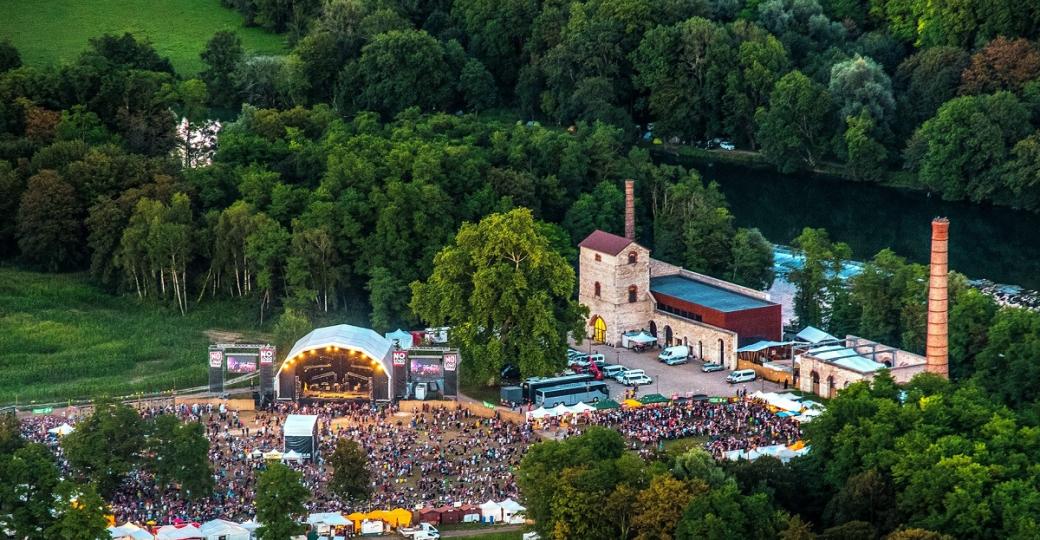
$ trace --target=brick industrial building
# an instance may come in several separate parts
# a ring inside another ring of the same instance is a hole
[[[597,230],[592,233],[579,244],[579,301],[590,309],[586,336],[596,342],[620,346],[624,332],[646,330],[656,337],[662,346],[681,344],[689,346],[692,354],[707,361],[719,362],[734,370],[736,365],[736,349],[742,345],[764,340],[781,340],[781,306],[770,301],[768,294],[697,273],[651,258],[649,250],[634,241],[633,182],[627,181],[625,187],[626,200],[625,237]]]

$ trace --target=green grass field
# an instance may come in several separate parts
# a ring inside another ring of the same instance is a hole
[[[172,309],[140,303],[133,297],[115,297],[95,288],[81,274],[42,274],[0,267],[0,404],[23,403],[30,401],[56,401],[102,395],[123,395],[138,391],[158,391],[206,384],[207,348],[211,341],[209,331],[240,333],[243,339],[271,339],[255,329],[253,302],[206,301],[183,317]]]
[[[210,37],[219,30],[236,30],[247,53],[266,54],[281,54],[286,50],[283,37],[258,28],[244,28],[241,14],[221,6],[219,0],[0,0],[0,36],[10,39],[20,52],[24,63],[30,65],[56,64],[74,59],[87,47],[89,39],[106,33],[120,34],[128,32],[151,41],[160,55],[169,57],[179,74],[191,77],[203,68],[199,54]]]

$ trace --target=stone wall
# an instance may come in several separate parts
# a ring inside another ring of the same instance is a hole
[[[703,350],[703,359],[709,362],[719,362],[720,358],[719,339],[723,341],[722,352],[722,363],[729,369],[735,369],[737,360],[736,351],[737,336],[734,332],[656,310],[652,315],[656,328],[658,340],[662,347],[665,346],[666,326],[671,327],[673,340],[673,345],[689,345],[692,355],[700,357]],[[649,320],[644,327],[649,327]]]
[[[827,379],[833,376],[833,385],[835,392],[857,382],[873,380],[874,372],[864,374],[807,356],[800,356],[799,386],[802,391],[809,392],[814,392],[811,373],[815,371],[819,376],[819,388],[815,393],[825,398],[833,397],[830,384]]]

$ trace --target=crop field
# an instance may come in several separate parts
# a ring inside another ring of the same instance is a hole
[[[191,77],[203,68],[199,54],[210,37],[219,30],[235,30],[240,37],[247,54],[283,54],[286,46],[282,37],[259,28],[245,28],[241,14],[220,5],[219,0],[3,0],[0,4],[0,37],[9,38],[20,51],[24,65],[56,64],[76,58],[88,45],[88,39],[107,33],[120,34],[128,32],[151,41],[160,55],[169,57],[179,74]]]
[[[252,302],[205,301],[182,317],[173,309],[138,302],[134,299],[109,295],[93,286],[81,274],[42,274],[0,267],[0,404],[54,401],[102,395],[123,395],[138,391],[150,392],[206,384],[206,354],[211,334],[221,333],[221,340],[240,335],[242,339],[271,339],[257,332]]]

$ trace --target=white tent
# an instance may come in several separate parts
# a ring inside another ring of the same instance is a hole
[[[554,416],[559,416],[567,414],[571,414],[574,412],[561,402],[554,407],[547,410]]]
[[[147,531],[131,523],[127,523],[122,526],[116,527],[109,527],[107,529],[113,540],[153,540],[154,536]]]
[[[173,525],[167,525],[160,528],[156,536],[156,540],[200,540],[205,538],[201,530],[193,525],[187,525],[179,528]]]
[[[622,334],[622,346],[625,348],[630,348],[636,345],[647,345],[657,343],[658,339],[655,337],[644,331],[633,334]]]
[[[215,519],[201,525],[200,530],[203,534],[206,540],[250,540],[251,534],[249,530],[236,523],[220,519]]]
[[[583,402],[579,402],[579,403],[569,408],[574,412],[579,414],[594,411],[596,410],[596,408]]]
[[[283,454],[276,450],[272,450],[262,454],[264,460],[282,460]]]
[[[502,510],[501,506],[493,501],[489,500],[489,501],[480,505],[481,515],[483,521],[496,523],[502,521]]]
[[[796,412],[802,411],[803,407],[801,403],[784,398],[778,394],[771,392],[766,392],[756,391],[752,396],[752,398],[764,401],[770,405],[785,411]]]
[[[287,416],[283,426],[284,446],[285,451],[295,451],[302,455],[303,460],[315,461],[317,450],[317,415],[299,415],[293,414]]]
[[[551,412],[543,407],[540,407],[536,409],[528,412],[527,411],[526,415],[528,419],[539,419],[554,416]]]
[[[302,455],[294,450],[290,450],[283,454],[281,460],[284,461],[294,461],[298,462],[302,460]]]
[[[322,524],[330,526],[347,526],[352,524],[352,522],[344,518],[343,515],[337,512],[324,512],[320,513],[313,513],[308,516],[307,521],[308,524],[315,525]]]
[[[254,518],[249,520],[241,523],[240,526],[248,531],[252,532],[259,528],[258,522]]]
[[[66,423],[64,423],[59,426],[48,430],[48,433],[63,436],[67,435],[76,430],[73,427]]]
[[[503,518],[504,522],[512,524],[520,524],[524,523],[524,519],[521,514],[527,509],[515,501],[508,498],[498,503],[502,510]]]

